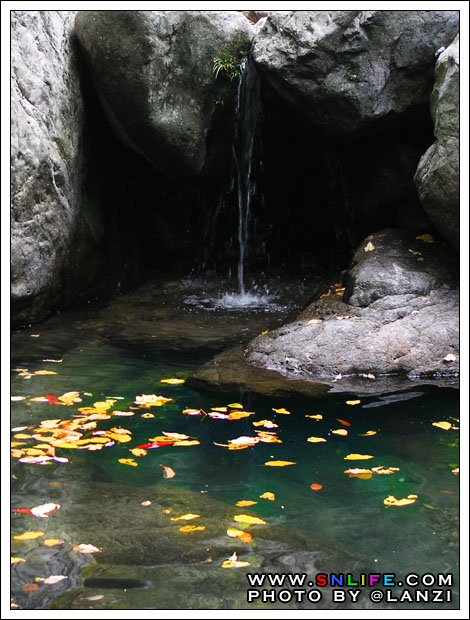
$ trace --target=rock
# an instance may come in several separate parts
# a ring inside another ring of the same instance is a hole
[[[53,309],[77,297],[94,273],[91,264],[94,244],[90,231],[81,214],[82,152],[83,105],[70,31],[74,17],[74,11],[11,11],[11,44],[12,78],[11,111],[12,126],[11,133],[11,273],[12,321],[14,325],[43,318]]]
[[[254,41],[253,52],[255,61],[281,96],[301,108],[314,123],[335,134],[353,131],[390,114],[397,114],[427,102],[432,85],[432,73],[437,49],[450,43],[459,31],[459,11],[272,11]]]
[[[434,122],[434,129],[436,141],[426,152],[420,160],[415,177],[415,181],[421,201],[431,220],[438,230],[458,249],[459,245],[459,197],[460,192],[459,177],[459,91],[460,86],[459,65],[459,37],[457,36],[450,46],[438,56],[435,71],[435,83],[431,98],[431,111]]]
[[[75,23],[75,29],[104,109],[117,134],[125,144],[144,156],[156,168],[173,177],[192,177],[200,174],[206,159],[206,141],[217,101],[223,100],[231,83],[223,68],[216,80],[213,69],[215,58],[226,54],[237,65],[248,50],[254,32],[250,23],[239,11],[83,11],[78,13]]]
[[[458,267],[453,251],[434,241],[430,243],[432,236],[415,234],[410,232],[387,229],[368,237],[358,248],[353,257],[352,264],[345,279],[346,288],[343,300],[354,306],[367,306],[376,300],[391,295],[402,295],[407,294],[426,295],[445,284],[450,287],[455,285],[455,277]]]

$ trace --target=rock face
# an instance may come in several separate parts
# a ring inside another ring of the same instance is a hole
[[[459,11],[279,11],[271,13],[254,42],[253,53],[255,61],[281,96],[300,107],[312,120],[332,133],[349,132],[392,113],[400,113],[419,104],[427,103],[432,85],[432,76],[436,49],[450,43],[458,32]]]
[[[459,37],[457,36],[450,46],[439,55],[435,71],[435,83],[431,98],[431,111],[434,122],[434,129],[436,141],[426,152],[419,163],[415,179],[421,201],[431,220],[444,236],[457,248],[459,247],[459,96],[460,89],[459,70]]]
[[[84,264],[86,256],[91,253],[93,241],[80,209],[82,173],[81,168],[81,144],[83,120],[83,104],[70,34],[75,13],[68,11],[12,11],[11,23],[12,92],[11,99],[12,128],[11,133],[12,178],[11,219],[11,264],[12,318],[14,324],[41,319],[53,308],[63,304],[67,294],[73,298],[78,289],[73,290],[77,280],[81,280],[80,288],[93,275],[89,264]]]
[[[206,157],[206,140],[217,101],[224,97],[230,80],[223,67],[217,80],[213,68],[216,57],[232,60],[238,67],[243,54],[247,52],[254,33],[249,21],[241,13],[233,11],[82,11],[76,16],[75,29],[91,72],[103,106],[114,129],[125,144],[141,154],[159,170],[175,178],[196,176],[202,170]]]

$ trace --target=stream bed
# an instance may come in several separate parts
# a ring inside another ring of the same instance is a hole
[[[218,394],[195,391],[187,380],[191,373],[219,352],[284,323],[308,302],[314,288],[322,283],[273,281],[240,299],[217,282],[185,281],[157,281],[102,306],[94,304],[55,316],[41,324],[12,334],[11,422],[13,447],[12,474],[12,601],[22,609],[346,609],[458,609],[459,423],[459,392],[453,386],[411,384],[400,392],[380,394],[331,393],[321,398],[267,398],[244,389]],[[394,573],[399,580],[409,573],[452,574],[452,584],[444,587],[450,600],[435,603],[400,601],[401,586],[392,587],[396,601],[370,602],[370,588],[362,587],[357,603],[332,601],[332,586],[318,587],[320,601],[256,597],[247,603],[248,573],[308,574],[309,578],[320,573]],[[28,509],[50,503],[57,506],[46,516],[34,516]],[[38,532],[37,538],[15,538],[27,532]]]

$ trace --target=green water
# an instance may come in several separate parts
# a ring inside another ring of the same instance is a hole
[[[247,572],[294,573],[344,572],[393,573],[402,578],[408,573],[449,573],[453,574],[452,601],[439,607],[458,608],[458,477],[451,472],[459,465],[458,430],[442,430],[431,423],[449,420],[458,427],[458,390],[413,384],[399,393],[378,395],[332,394],[320,399],[291,398],[271,399],[244,390],[216,395],[198,392],[184,384],[170,385],[159,382],[168,377],[184,378],[219,351],[280,323],[295,311],[295,305],[280,298],[265,307],[235,311],[213,305],[218,291],[186,283],[159,283],[113,301],[105,308],[92,307],[57,316],[38,326],[15,333],[12,339],[12,369],[51,370],[58,374],[22,377],[18,371],[12,372],[12,395],[27,397],[11,404],[11,427],[36,426],[44,419],[73,419],[78,407],[117,397],[109,412],[133,410],[134,416],[99,420],[95,431],[119,427],[130,430],[132,441],[108,446],[98,451],[58,448],[55,455],[69,460],[41,465],[12,461],[12,507],[31,507],[49,502],[60,503],[60,509],[46,518],[12,513],[12,536],[32,529],[46,532],[43,537],[26,541],[12,540],[12,555],[27,560],[12,566],[12,596],[15,604],[28,609],[183,609],[266,608],[268,604],[246,602]],[[281,443],[259,443],[241,451],[214,445],[241,436],[256,436],[253,421],[272,420]],[[201,442],[194,446],[161,446],[138,458],[128,451],[165,431],[183,433]],[[209,409],[238,402],[255,415],[237,421],[181,414],[184,408]],[[256,515],[267,523],[248,527],[254,541],[246,543],[225,534],[237,514]],[[35,396],[58,395],[74,390],[79,391],[82,402],[68,407],[29,400]],[[343,473],[348,467],[399,467],[396,473],[361,479]],[[173,399],[163,406],[132,410],[137,394],[157,394]],[[331,591],[326,589],[321,604],[275,603],[272,608],[346,608],[346,604],[331,604]],[[419,496],[412,505],[386,507],[383,500],[391,494],[400,499],[413,493]],[[381,608],[438,608],[439,604],[381,602]],[[221,568],[222,563],[234,553],[251,564],[245,568]],[[72,548],[81,542],[99,547],[99,553],[84,555]],[[34,579],[63,574],[68,578],[50,586]],[[355,608],[375,608],[364,589]],[[171,517],[192,512],[201,516],[193,521],[171,521]],[[352,453],[372,455],[374,459],[347,461],[344,457]],[[178,528],[189,523],[207,528],[184,534]],[[296,463],[282,468],[263,465],[272,459]],[[64,543],[48,548],[42,543],[45,538],[60,538]],[[174,469],[175,477],[165,480],[161,464]],[[121,458],[133,458],[138,467],[118,463]],[[236,507],[239,500],[257,501],[251,507]],[[37,583],[38,589],[25,593],[24,584]],[[259,498],[265,492],[275,493],[275,501]],[[307,442],[310,436],[324,437],[324,443]],[[298,304],[305,303],[309,287],[298,299]],[[286,408],[291,414],[274,413],[273,408]],[[310,488],[312,482],[323,485],[317,492]],[[322,413],[321,421],[305,417]],[[330,432],[346,428],[347,436]],[[360,404],[348,405],[346,400],[360,400]],[[361,436],[371,429],[376,435]],[[155,417],[141,417],[150,411]]]

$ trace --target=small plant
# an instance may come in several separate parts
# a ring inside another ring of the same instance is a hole
[[[229,77],[231,81],[239,76],[243,67],[244,61],[239,61],[232,55],[226,52],[222,51],[218,57],[217,55],[214,59],[213,71],[216,79],[221,71]]]

